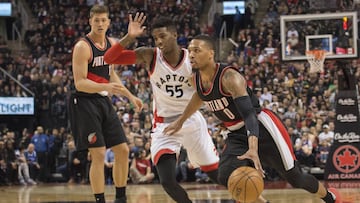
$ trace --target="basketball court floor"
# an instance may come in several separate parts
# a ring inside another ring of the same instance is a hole
[[[93,197],[91,193],[90,185],[72,184],[60,183],[62,184],[41,184],[34,186],[4,186],[0,187],[0,202],[3,203],[81,203],[93,202]],[[321,203],[322,201],[311,194],[299,189],[294,189],[289,185],[283,181],[276,181],[274,182],[266,182],[263,194],[271,203]],[[194,203],[234,203],[226,189],[220,186],[213,184],[207,184],[188,183],[182,184],[189,194]],[[129,184],[127,189],[128,203],[174,203],[165,193],[159,184],[151,184],[139,185]],[[360,181],[354,182],[341,182],[330,182],[324,183],[330,187],[337,187],[342,194],[344,203],[360,203]],[[107,202],[113,202],[114,196],[114,191],[113,186],[106,186],[106,194]]]

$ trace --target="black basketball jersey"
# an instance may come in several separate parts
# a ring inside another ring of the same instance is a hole
[[[104,55],[107,50],[111,47],[111,42],[106,36],[105,41],[105,47],[103,48],[96,46],[92,39],[87,36],[86,36],[81,40],[83,40],[88,43],[91,48],[91,58],[88,63],[88,68],[87,79],[91,80],[97,83],[109,83],[110,79],[110,65],[105,62],[104,59]],[[86,96],[87,95],[96,95],[98,94],[93,94],[82,92],[80,92],[76,91],[77,94]]]
[[[107,64],[104,60],[104,55],[105,53],[111,46],[110,40],[106,37],[106,43],[105,48],[101,49],[101,48],[96,46],[92,40],[87,36],[86,35],[85,40],[88,42],[91,47],[92,53],[92,57],[88,64],[88,73],[87,78],[95,82],[102,83],[108,83],[110,79],[110,73],[109,64]]]
[[[213,82],[212,88],[206,91],[202,89],[201,77],[199,72],[195,72],[195,82],[197,93],[207,106],[215,115],[218,119],[224,122],[225,126],[231,126],[243,120],[235,105],[234,101],[231,95],[227,94],[222,91],[221,79],[225,70],[231,68],[238,71],[235,67],[228,66],[217,64],[217,68],[215,76]],[[259,113],[261,109],[260,108],[259,102],[256,96],[248,86],[247,91],[251,99],[252,103],[255,108],[257,113]]]

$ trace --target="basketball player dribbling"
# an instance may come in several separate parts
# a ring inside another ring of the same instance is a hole
[[[177,181],[175,170],[177,159],[181,146],[186,148],[190,162],[196,167],[200,167],[212,180],[217,181],[217,171],[219,158],[216,149],[208,132],[206,121],[200,112],[196,112],[184,122],[184,127],[172,136],[168,136],[163,133],[164,128],[171,122],[178,118],[184,110],[192,95],[195,91],[190,82],[192,71],[187,50],[180,47],[177,43],[177,34],[176,27],[171,19],[162,17],[155,19],[152,25],[152,35],[155,42],[156,48],[140,47],[134,50],[125,50],[123,49],[136,39],[145,28],[141,26],[145,19],[145,15],[137,13],[133,19],[131,15],[129,17],[128,33],[120,42],[110,48],[105,55],[105,61],[110,64],[145,64],[149,69],[150,80],[154,96],[154,124],[151,135],[151,155],[158,172],[161,185],[170,197],[177,202],[182,203],[189,203],[191,201],[186,192]]]
[[[181,116],[167,127],[164,132],[170,135],[182,127],[184,121],[196,111],[204,102],[209,108],[223,123],[229,131],[226,141],[226,146],[222,154],[219,167],[219,180],[220,184],[227,186],[229,176],[236,169],[243,166],[254,166],[260,173],[264,173],[261,164],[274,168],[279,174],[295,188],[301,188],[315,194],[327,203],[342,203],[341,196],[335,188],[326,189],[314,176],[302,172],[295,158],[289,135],[286,128],[280,119],[271,111],[267,109],[261,109],[259,103],[258,99],[247,86],[246,80],[238,71],[235,67],[221,65],[214,60],[215,50],[214,40],[210,37],[206,35],[200,35],[193,38],[188,47],[191,65],[196,70],[194,75],[195,87],[197,91],[193,96],[190,102]]]

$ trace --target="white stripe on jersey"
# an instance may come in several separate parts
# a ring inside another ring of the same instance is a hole
[[[294,166],[294,160],[292,154],[292,152],[290,151],[288,146],[280,131],[276,125],[274,121],[268,114],[263,111],[259,114],[257,115],[258,119],[265,127],[268,130],[277,146],[278,151],[279,150],[283,164],[285,168],[285,170],[289,170],[293,168]]]
[[[192,76],[192,70],[188,55],[188,51],[186,49],[182,49],[184,54],[181,62],[176,67],[172,67],[164,58],[160,50],[161,49],[156,48],[154,53],[156,53],[155,63],[154,61],[155,66],[150,76],[150,80],[154,96],[154,106],[153,110],[156,111],[157,116],[164,117],[168,117],[182,114],[184,110],[192,96],[195,90],[191,85],[190,81]]]

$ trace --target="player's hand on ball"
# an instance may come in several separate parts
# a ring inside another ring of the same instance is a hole
[[[254,165],[254,167],[258,170],[260,174],[262,174],[263,177],[265,177],[265,172],[262,167],[257,151],[250,149],[246,152],[246,153],[242,155],[237,157],[240,160],[249,159],[253,161]]]

